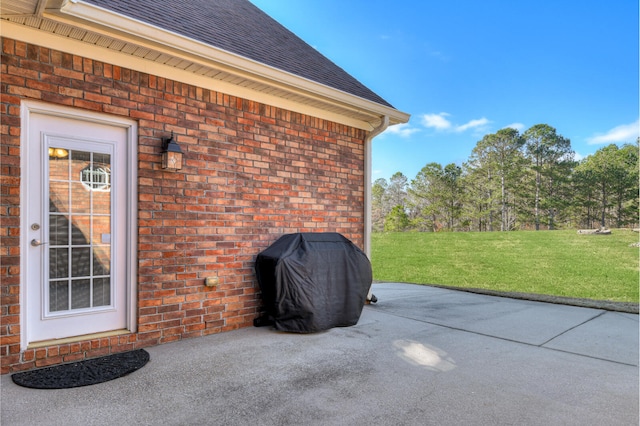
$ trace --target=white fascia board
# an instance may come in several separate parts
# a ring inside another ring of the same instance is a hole
[[[169,50],[171,54],[191,60],[200,59],[197,62],[218,68],[230,73],[238,75],[325,102],[330,101],[344,107],[377,117],[388,116],[392,124],[407,123],[410,115],[394,109],[298,76],[209,45],[204,43],[111,11],[86,3],[81,0],[70,0],[64,4],[60,11],[61,15],[52,15],[53,20],[65,15],[73,19],[73,25],[80,25],[82,21],[95,24],[102,28],[116,31],[134,38],[132,42],[139,44],[142,39],[149,45],[145,46],[158,50],[160,46]],[[96,31],[95,25],[83,25],[86,30]],[[370,123],[371,129],[378,123]]]
[[[0,26],[0,35],[6,37],[55,50],[73,54],[109,64],[188,84],[237,97],[324,119],[368,131],[372,129],[375,123],[362,121],[319,108],[303,104],[277,96],[257,91],[228,82],[219,80],[155,62],[95,45],[89,46],[84,42],[52,33],[44,33],[40,30],[3,20]]]

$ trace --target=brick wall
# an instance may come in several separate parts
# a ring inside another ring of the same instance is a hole
[[[338,231],[362,247],[364,223],[364,131],[331,122],[77,56],[3,38],[0,72],[1,94],[0,104],[2,145],[0,153],[1,179],[1,304],[0,351],[3,373],[60,363],[249,326],[260,311],[260,297],[253,269],[254,256],[286,232]],[[26,98],[136,119],[139,126],[138,235],[138,333],[20,351],[20,252],[19,248],[20,226],[20,102]],[[167,172],[160,168],[161,139],[172,132],[185,153],[185,167],[179,172]],[[205,277],[219,276],[220,285],[211,289],[203,285]]]

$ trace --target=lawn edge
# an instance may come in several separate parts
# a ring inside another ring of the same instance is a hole
[[[631,302],[617,302],[605,300],[599,300],[576,298],[539,294],[516,292],[508,292],[484,289],[452,286],[424,283],[417,283],[393,281],[394,282],[374,280],[373,284],[392,283],[398,283],[420,285],[479,294],[508,298],[573,306],[597,309],[634,314],[639,314],[639,304]]]

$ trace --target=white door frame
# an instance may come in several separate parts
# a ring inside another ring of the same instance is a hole
[[[60,106],[37,101],[26,100],[21,102],[21,163],[20,206],[21,212],[26,212],[27,195],[31,177],[26,173],[28,169],[30,142],[29,128],[31,115],[35,113],[72,119],[123,128],[126,132],[126,152],[127,158],[126,171],[127,193],[126,202],[127,220],[125,225],[127,234],[126,249],[126,292],[127,296],[126,317],[127,331],[136,332],[137,324],[137,209],[137,123],[129,119],[64,106]],[[28,221],[27,215],[21,213],[20,222],[21,229],[20,248],[20,290],[21,350],[26,350],[30,342],[28,341],[27,288],[29,269],[27,263],[27,252],[29,248]]]

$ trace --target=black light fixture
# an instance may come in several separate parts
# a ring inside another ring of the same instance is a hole
[[[162,168],[167,170],[176,171],[182,169],[183,161],[183,153],[180,147],[177,143],[173,138],[173,131],[169,139],[163,139],[162,166]]]

